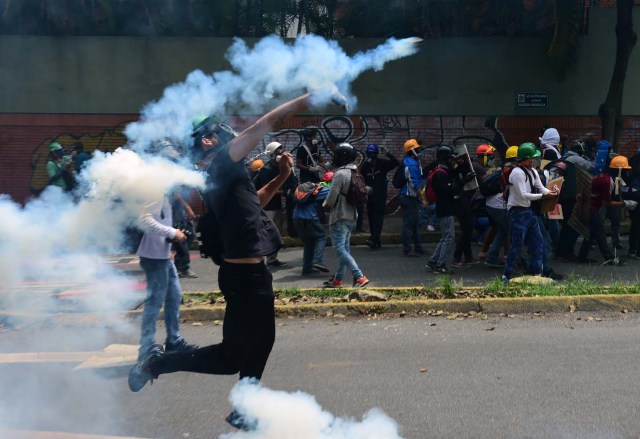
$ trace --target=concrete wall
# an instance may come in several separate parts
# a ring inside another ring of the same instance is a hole
[[[441,39],[425,41],[420,54],[388,64],[384,71],[364,73],[354,84],[354,92],[359,99],[356,114],[414,115],[594,115],[606,95],[615,53],[615,9],[593,9],[589,35],[580,39],[577,67],[561,80],[550,66],[542,43],[532,38]],[[145,103],[160,97],[164,88],[173,83],[182,81],[194,68],[210,72],[228,69],[224,54],[231,43],[230,39],[203,38],[197,39],[161,38],[93,37],[70,38],[1,36],[0,44],[0,113],[59,113],[136,114]],[[631,61],[626,84],[625,114],[640,115],[640,67],[640,48],[636,48]],[[516,110],[514,92],[548,92],[549,106],[548,110]],[[341,40],[340,43],[349,53],[374,47],[382,40]],[[635,8],[635,23],[640,22],[640,9]]]

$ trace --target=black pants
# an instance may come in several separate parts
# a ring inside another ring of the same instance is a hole
[[[559,257],[565,257],[573,254],[574,248],[577,240],[580,235],[574,228],[569,225],[569,220],[572,214],[575,205],[575,201],[566,201],[561,203],[563,214],[563,219],[561,222],[561,228],[556,249],[556,255]]]
[[[264,264],[232,264],[223,262],[219,271],[219,285],[227,303],[225,313],[223,327],[223,338],[221,343],[204,347],[189,353],[168,354],[150,366],[152,375],[184,371],[210,374],[231,375],[239,372],[240,378],[249,377],[260,379],[271,351],[275,338],[274,295],[272,285],[272,276]]]
[[[461,261],[463,255],[466,262],[470,262],[473,260],[473,256],[471,248],[471,236],[473,232],[474,217],[470,200],[467,196],[462,196],[455,201],[456,207],[456,216],[459,222],[460,228],[460,234],[456,243],[453,260],[457,262]]]
[[[583,259],[588,257],[591,244],[595,242],[598,246],[602,255],[605,260],[611,260],[614,256],[608,245],[604,224],[603,220],[599,212],[590,212],[590,239],[585,239],[583,242],[579,252],[579,258]]]
[[[640,205],[630,212],[631,223],[629,231],[629,254],[634,254],[640,256]]]
[[[174,258],[174,262],[177,270],[180,272],[184,272],[189,271],[190,267],[190,258],[189,249],[193,241],[193,237],[195,236],[193,222],[190,221],[185,223],[185,229],[187,229],[188,235],[188,239],[182,242],[172,244],[173,249],[176,253]]]
[[[370,198],[367,203],[367,209],[370,232],[370,240],[375,245],[380,245],[380,237],[383,227],[386,198],[386,193],[383,198],[378,196]]]

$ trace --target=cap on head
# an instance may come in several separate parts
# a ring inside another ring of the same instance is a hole
[[[357,153],[355,149],[351,144],[347,143],[342,143],[337,146],[333,152],[333,160],[334,165],[338,167],[346,165],[351,163],[355,160]]]
[[[476,154],[481,155],[494,155],[496,149],[492,145],[486,144],[480,144],[476,149]]]
[[[404,144],[404,152],[408,152],[414,149],[419,148],[420,145],[416,139],[408,139]]]
[[[275,141],[266,145],[265,150],[266,153],[268,154],[272,154],[276,151],[281,148],[283,148],[283,145],[280,143]]]
[[[375,144],[369,144],[368,146],[367,144],[366,153],[368,153],[377,154],[379,151],[379,147]]]
[[[527,142],[520,145],[518,149],[517,156],[518,160],[522,161],[526,160],[540,157],[541,153],[535,146],[532,142]]]
[[[49,151],[51,152],[58,151],[63,149],[62,145],[59,142],[55,141],[57,142],[52,142],[49,146]]]
[[[519,147],[515,145],[514,146],[510,146],[506,151],[505,155],[505,159],[509,160],[510,159],[516,159],[518,154],[518,151]]]
[[[633,167],[629,166],[627,157],[620,155],[616,155],[616,156],[612,158],[609,164],[609,168],[616,169],[630,169]]]

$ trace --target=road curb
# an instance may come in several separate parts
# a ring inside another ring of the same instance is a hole
[[[440,312],[444,314],[459,313],[512,314],[584,312],[640,312],[640,295],[631,294],[615,295],[602,295],[509,298],[396,300],[373,302],[358,302],[275,305],[276,317],[321,317],[354,316],[392,314],[432,314]],[[0,323],[23,324],[46,321],[55,325],[65,326],[74,324],[96,324],[116,318],[138,318],[143,310],[128,311],[123,313],[98,313],[44,314],[10,311],[0,311]],[[180,311],[181,320],[190,322],[223,320],[225,311],[223,306],[183,306]]]

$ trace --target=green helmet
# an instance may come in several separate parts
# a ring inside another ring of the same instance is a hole
[[[520,145],[517,152],[517,158],[521,161],[540,157],[541,153],[539,150],[537,150],[534,144],[530,142],[527,142]]]
[[[55,151],[62,150],[63,149],[62,145],[58,142],[52,142],[49,146],[49,152],[53,152]]]

